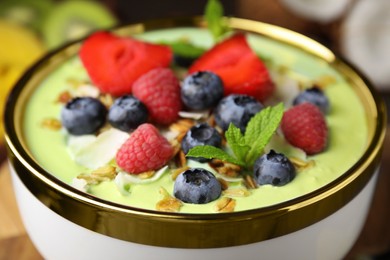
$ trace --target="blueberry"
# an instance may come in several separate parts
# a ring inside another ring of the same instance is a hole
[[[256,160],[254,166],[254,177],[257,183],[260,185],[270,184],[274,186],[282,186],[288,183],[294,179],[296,174],[294,166],[286,156],[280,153],[276,153],[273,149],[267,154],[265,154]]]
[[[220,197],[222,189],[220,183],[212,173],[202,168],[191,168],[178,175],[175,181],[174,186],[174,196],[178,199],[186,203],[200,204],[204,204],[215,200]]]
[[[76,97],[69,101],[62,109],[61,114],[61,118],[62,124],[67,130],[70,134],[75,135],[93,134],[106,123],[107,108],[97,99],[89,97]]]
[[[188,109],[193,110],[202,110],[211,108],[215,106],[223,96],[224,89],[222,81],[219,76],[211,72],[207,71],[200,71],[189,75],[185,78],[182,84],[181,91],[181,98],[183,103]]]
[[[200,123],[190,128],[187,132],[183,138],[181,145],[182,149],[185,154],[187,154],[190,149],[196,146],[203,145],[209,145],[217,147],[221,147],[222,139],[220,135],[217,130],[206,123]]]
[[[148,112],[146,107],[140,100],[135,97],[131,95],[125,95],[115,100],[108,113],[108,120],[110,124],[114,127],[126,132],[136,128],[143,123],[147,122],[148,116]]]
[[[250,119],[263,108],[263,105],[253,97],[246,95],[237,94],[233,94],[225,97],[220,101],[215,109],[214,113],[216,124],[220,127],[226,132],[231,122],[240,129],[243,134]]]
[[[300,93],[293,101],[293,105],[297,105],[305,102],[309,102],[317,106],[324,114],[328,113],[329,109],[329,102],[328,98],[321,89],[315,86],[313,87],[305,90]]]

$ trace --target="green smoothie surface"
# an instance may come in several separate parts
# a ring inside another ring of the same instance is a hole
[[[261,36],[250,34],[248,39],[251,46],[259,56],[272,63],[272,68],[281,67],[288,68],[291,74],[313,82],[324,77],[330,77],[334,79],[324,90],[330,101],[331,107],[326,119],[329,129],[328,146],[324,152],[305,158],[315,162],[314,166],[298,171],[294,180],[286,185],[281,187],[266,185],[250,190],[250,196],[239,196],[233,197],[236,201],[235,211],[239,211],[263,207],[286,201],[301,196],[319,188],[334,180],[344,173],[362,156],[367,144],[367,129],[364,109],[357,95],[342,75],[324,61],[319,58],[298,49]],[[42,167],[62,181],[69,184],[81,173],[86,173],[92,170],[77,164],[70,154],[67,146],[68,136],[64,130],[55,131],[51,129],[43,128],[41,122],[47,118],[59,118],[62,105],[56,101],[60,94],[70,88],[69,80],[89,81],[89,78],[78,57],[75,56],[66,61],[49,75],[36,89],[26,104],[24,119],[24,135],[28,148],[35,159]],[[121,192],[114,181],[106,181],[89,187],[88,192],[103,199],[139,208],[155,210],[156,204],[161,199],[160,188],[164,187],[167,192],[172,194],[174,184],[168,169],[158,180],[143,184],[132,184],[128,194]],[[153,31],[135,36],[141,39],[153,42],[172,41],[183,37],[187,38],[196,45],[208,48],[214,43],[207,30],[190,28],[178,28]],[[215,213],[214,209],[216,201],[201,205],[184,203],[179,211],[185,213]],[[197,166],[210,168],[207,164],[203,164],[193,161],[189,161],[190,166]],[[232,184],[232,188],[241,188],[241,183]]]

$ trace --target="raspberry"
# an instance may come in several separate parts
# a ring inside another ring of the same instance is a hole
[[[180,111],[182,106],[180,94],[180,88],[179,81],[171,70],[167,68],[157,68],[148,72],[139,78],[133,85],[132,89],[133,95],[143,102],[148,109],[151,120],[158,124],[167,125],[172,123],[177,120],[179,111]]]
[[[325,149],[327,142],[328,128],[324,117],[319,108],[312,104],[307,102],[306,102],[291,108],[284,113],[281,124],[281,128],[287,141],[294,146],[300,148],[310,155],[318,153]]]
[[[151,124],[146,123],[141,125],[132,133],[127,141],[121,146],[116,155],[116,160],[119,167],[129,173],[136,174],[152,170],[156,170],[164,166],[169,161],[173,154],[173,149],[169,142],[161,135],[156,127]]]

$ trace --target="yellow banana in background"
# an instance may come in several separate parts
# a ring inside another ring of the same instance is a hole
[[[108,28],[113,26],[118,23],[115,15],[111,13],[105,5],[98,1],[86,1],[70,0],[64,1],[42,0],[0,0],[0,111],[0,115],[3,116],[4,105],[8,92],[27,68],[35,62],[38,58],[42,57],[46,50],[56,47],[70,40],[74,40],[73,36],[81,37],[98,28]],[[0,120],[0,149],[2,142],[4,133],[2,120]]]
[[[81,37],[98,28],[108,28],[117,24],[117,19],[107,8],[107,7],[98,1],[84,1],[70,0],[57,2],[50,0],[5,0],[7,1],[0,0],[0,43],[0,115],[3,115],[5,101],[9,91],[24,72],[31,65],[49,49],[56,47],[70,40],[74,40],[74,36]],[[4,130],[2,117],[0,123],[0,148],[3,141]]]
[[[3,115],[4,107],[8,92],[27,68],[31,65],[45,53],[45,48],[40,39],[36,36],[34,32],[26,28],[8,21],[0,20],[0,115]],[[2,120],[0,120],[0,144],[3,140],[3,136],[4,132]]]

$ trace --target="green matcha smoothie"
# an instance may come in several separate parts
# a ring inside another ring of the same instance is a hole
[[[330,101],[331,107],[330,112],[325,116],[329,129],[328,145],[325,151],[313,156],[307,156],[290,147],[280,147],[280,142],[274,138],[268,147],[283,150],[287,156],[301,157],[304,161],[314,162],[313,166],[298,170],[295,179],[283,187],[264,185],[256,189],[249,189],[247,194],[234,196],[236,203],[235,211],[239,211],[268,206],[298,197],[317,189],[336,179],[350,168],[365,151],[367,140],[367,129],[364,109],[358,97],[345,79],[334,69],[322,60],[297,48],[279,43],[273,40],[256,35],[249,35],[250,46],[262,57],[269,62],[271,71],[279,92],[281,88],[286,88],[286,82],[290,82],[296,87],[296,82],[315,82],[322,78],[326,77],[334,79],[326,87],[324,91]],[[66,61],[46,78],[34,92],[26,105],[24,121],[24,133],[27,145],[33,157],[45,169],[61,180],[71,185],[72,181],[80,174],[89,172],[93,169],[77,164],[69,149],[69,135],[63,130],[54,131],[50,129],[42,127],[42,122],[49,118],[59,118],[62,105],[56,101],[62,93],[71,89],[73,81],[88,82],[89,78],[78,57],[74,57]],[[89,186],[88,192],[98,197],[108,200],[139,208],[156,210],[156,203],[162,199],[160,192],[162,186],[172,196],[174,182],[170,173],[170,169],[164,169],[156,180],[142,183],[127,183],[125,188],[118,186],[118,180],[104,181],[96,185]],[[149,32],[136,36],[141,39],[153,42],[172,41],[183,37],[187,38],[196,45],[209,48],[213,43],[208,31],[200,29],[184,28],[168,29]],[[186,213],[214,213],[217,200],[209,203],[200,205],[184,203],[179,212]],[[230,189],[246,189],[240,180],[233,180]],[[214,172],[207,163],[203,164],[189,160],[189,166],[204,167]],[[288,72],[281,76],[275,69],[280,67],[287,68]]]

